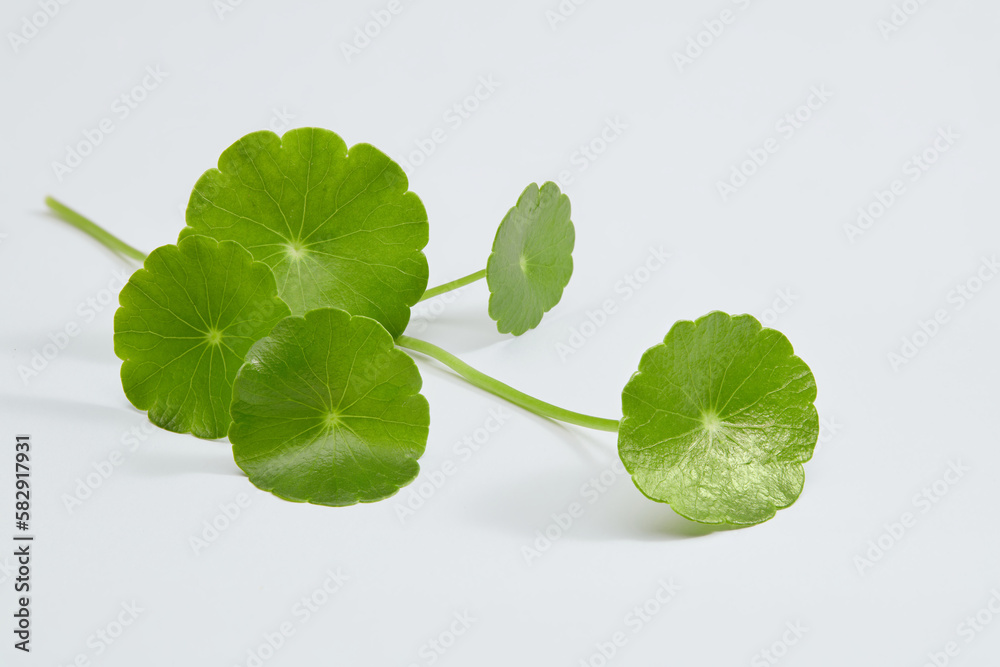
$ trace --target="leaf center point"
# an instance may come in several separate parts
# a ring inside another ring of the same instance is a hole
[[[723,422],[718,413],[713,410],[703,410],[701,416],[704,429],[710,433],[714,433],[722,429]]]
[[[218,346],[222,344],[223,340],[223,336],[222,331],[215,328],[210,328],[205,337],[209,344]]]
[[[306,245],[298,240],[293,240],[285,245],[286,253],[289,259],[293,261],[298,261],[304,258],[307,253]]]

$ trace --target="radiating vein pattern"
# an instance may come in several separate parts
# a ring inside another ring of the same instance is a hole
[[[391,336],[374,320],[333,309],[320,309],[308,312],[304,318],[290,317],[276,326],[270,335],[255,345],[237,379],[232,410],[234,424],[230,434],[235,460],[256,486],[288,500],[334,506],[376,501],[389,497],[416,477],[428,436],[430,408],[420,392],[421,378],[413,360],[395,347]]]
[[[134,273],[120,294],[120,307],[115,316],[115,352],[123,361],[121,376],[125,394],[136,407],[147,411],[152,423],[174,432],[188,432],[203,438],[225,437],[230,424],[229,410],[233,382],[251,344],[268,333],[277,322],[291,313],[278,297],[274,277],[266,265],[254,261],[251,254],[234,242],[218,243],[209,238],[192,236],[173,246],[163,246],[149,255],[142,269]]]
[[[489,313],[501,333],[520,335],[537,326],[544,315],[558,303],[573,271],[572,253],[575,242],[575,233],[571,218],[571,205],[568,197],[561,193],[557,184],[549,182],[540,187],[533,183],[524,190],[517,203],[507,214],[498,229],[487,265],[487,280],[490,290]]]
[[[398,165],[374,147],[363,143],[348,149],[341,137],[325,129],[301,128],[279,136],[267,131],[246,135],[223,153],[216,168],[206,172],[196,184],[187,208],[187,225],[180,236],[199,234],[240,243],[275,272],[280,296],[297,316],[316,308],[333,307],[377,320],[395,337],[403,332],[409,319],[410,307],[419,300],[427,286],[428,267],[422,250],[428,241],[427,214],[419,198],[408,190],[408,179]]]
[[[818,437],[818,416],[815,408],[816,386],[812,373],[780,332],[764,328],[750,315],[733,317],[716,311],[694,322],[677,322],[661,344],[649,349],[623,392],[623,418],[619,439],[619,452],[637,487],[650,498],[667,503],[686,518],[707,523],[752,524],[764,521],[799,498],[804,482],[803,463],[810,459]]]

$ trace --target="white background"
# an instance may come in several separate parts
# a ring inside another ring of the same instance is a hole
[[[888,37],[878,23],[893,16],[892,0],[671,2],[590,0],[553,25],[558,0],[402,2],[402,12],[349,62],[342,49],[387,1],[247,0],[222,16],[210,0],[71,2],[16,51],[10,40],[39,9],[34,0],[10,0],[3,7],[0,285],[3,301],[1,540],[12,534],[13,434],[34,436],[34,650],[29,657],[12,649],[12,558],[0,556],[0,664],[67,665],[79,657],[107,666],[249,665],[266,635],[290,622],[295,631],[265,665],[603,665],[597,646],[625,635],[609,665],[765,665],[765,648],[783,665],[923,665],[955,641],[948,665],[994,666],[1000,653],[1000,617],[972,633],[958,626],[985,607],[1000,584],[997,376],[1000,281],[977,283],[977,273],[1000,249],[996,201],[1000,6],[990,0],[929,1]],[[824,431],[800,501],[762,526],[719,532],[687,522],[619,477],[592,503],[582,486],[616,461],[614,436],[558,426],[511,407],[504,425],[467,461],[452,448],[481,429],[499,401],[422,362],[433,425],[420,479],[393,500],[336,510],[286,503],[253,488],[232,462],[228,444],[150,430],[122,393],[111,342],[116,272],[136,268],[43,212],[42,198],[52,193],[145,251],[176,240],[190,188],[228,145],[249,131],[280,126],[284,114],[290,127],[321,126],[405,160],[439,126],[448,137],[409,177],[431,216],[431,285],[483,267],[498,223],[528,182],[556,179],[567,170],[577,232],[576,270],[562,303],[519,340],[498,335],[486,314],[486,285],[471,286],[445,307],[418,309],[411,329],[525,391],[576,410],[617,418],[621,390],[645,349],[660,340],[673,322],[717,310],[754,313],[785,333],[816,374]],[[773,136],[781,148],[726,202],[716,185]],[[61,180],[52,166],[106,117],[115,130]],[[853,242],[844,229],[897,178],[906,192]],[[574,501],[585,514],[529,564],[523,551]],[[339,568],[349,579],[306,623],[292,608]],[[726,8],[734,20],[694,61],[680,68],[674,58]],[[242,493],[250,506],[197,555],[190,541]],[[398,508],[449,459],[459,470],[404,522]],[[116,449],[125,461],[72,512],[64,501]],[[949,127],[959,139],[913,182],[905,166]],[[790,138],[775,125],[806,102],[814,85],[833,94]],[[111,105],[142,82],[147,66],[168,74],[125,119]],[[458,128],[443,116],[475,91],[481,76],[501,84]],[[133,600],[144,611],[98,655],[96,634]],[[69,323],[81,330],[38,374],[22,378],[33,359]],[[628,126],[592,163],[579,153],[611,119]],[[656,594],[662,579],[680,589],[641,625],[627,614]],[[617,310],[600,328],[582,326],[610,298]],[[671,253],[666,267],[646,275],[650,246]],[[476,619],[452,644],[448,635],[455,613]],[[894,368],[904,337],[921,345],[917,355]],[[575,329],[590,334],[578,352],[559,355]],[[940,309],[946,319],[931,338],[919,332]],[[615,288],[626,275],[646,280],[638,292]],[[91,319],[87,299],[112,301]],[[952,463],[968,469],[952,483],[944,481]],[[914,497],[938,482],[934,504]],[[906,512],[916,525],[890,535]],[[441,655],[427,643],[440,637],[451,646]],[[143,436],[134,452],[127,445],[131,428]]]

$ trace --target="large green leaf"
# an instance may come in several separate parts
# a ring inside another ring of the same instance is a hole
[[[237,464],[247,473],[253,485],[286,499],[336,507],[388,498],[416,477],[428,436],[430,408],[420,393],[421,378],[413,360],[394,346],[393,339],[376,321],[331,308],[309,311],[304,318],[288,318],[254,346],[235,383],[232,413],[234,422],[229,434]]]
[[[792,344],[780,333],[763,327],[750,315],[733,317],[716,311],[694,322],[684,321],[674,325],[661,344],[648,350],[623,392],[623,420],[620,427],[619,454],[638,488],[651,499],[669,504],[680,514],[699,523],[748,525],[766,521],[799,498],[804,482],[803,463],[810,459],[818,437],[818,417],[815,407],[816,385],[809,367],[793,353]]]
[[[490,291],[489,316],[496,321],[499,332],[520,335],[537,326],[545,313],[558,303],[573,271],[572,253],[575,241],[570,202],[555,183],[549,182],[540,187],[533,183],[524,190],[515,207],[509,211],[498,229],[487,265],[487,280]]]
[[[273,275],[266,265],[254,261],[247,251],[234,242],[219,243],[204,237],[189,237],[175,246],[164,246],[153,251],[145,261],[144,268],[134,273],[120,294],[120,306],[114,318],[114,345],[117,356],[122,359],[121,378],[126,397],[139,409],[147,410],[149,419],[158,426],[176,432],[188,432],[207,439],[225,436],[229,427],[232,384],[250,346],[290,312],[287,306],[279,299]]]
[[[269,131],[250,133],[221,154],[217,169],[208,170],[196,184],[187,208],[187,227],[180,235],[203,234],[219,240],[236,240],[275,271],[280,295],[296,316],[320,307],[334,307],[373,318],[383,324],[395,338],[405,329],[411,309],[426,289],[429,268],[422,250],[429,240],[426,210],[416,195],[408,191],[407,177],[399,166],[375,148],[363,143],[349,149],[339,135],[323,129],[303,128],[287,132],[282,138]]]

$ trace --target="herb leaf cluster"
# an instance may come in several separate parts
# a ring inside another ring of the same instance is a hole
[[[430,357],[477,386],[541,416],[618,434],[618,453],[641,493],[692,520],[710,524],[750,525],[766,521],[799,498],[819,431],[814,376],[782,333],[762,327],[752,316],[713,312],[697,320],[676,322],[661,343],[647,350],[622,394],[622,419],[609,419],[576,413],[532,397],[478,371],[442,348],[404,334],[413,304],[485,278],[490,294],[487,311],[500,333],[519,336],[538,326],[546,313],[558,304],[573,272],[574,229],[569,198],[554,183],[530,184],[500,223],[485,269],[428,290],[428,216],[399,165],[370,144],[347,145],[335,132],[305,127],[279,136],[268,131],[251,133],[230,146],[194,186],[177,244],[159,247],[147,256],[52,198],[46,201],[60,217],[121,254],[145,261],[121,292],[113,336],[125,395],[159,427],[204,438],[230,438],[235,461],[255,486],[288,500],[337,507],[386,499],[416,478],[429,435],[429,408],[414,357]]]

